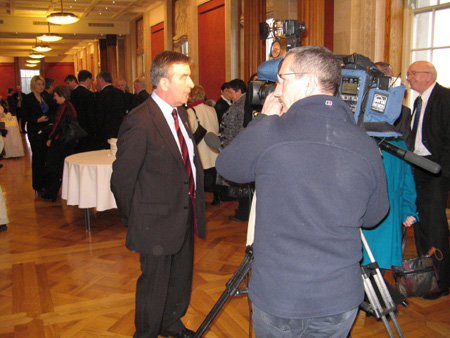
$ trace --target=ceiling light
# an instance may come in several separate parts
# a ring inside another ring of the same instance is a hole
[[[40,59],[45,57],[45,55],[41,53],[35,52],[33,52],[29,54],[29,57],[35,59]]]
[[[31,63],[29,64],[35,63],[36,63],[36,64],[41,62],[41,60],[35,59],[33,60],[26,60],[26,63]]]
[[[79,19],[75,14],[66,12],[63,11],[63,1],[61,0],[61,11],[52,13],[51,14],[47,16],[47,21],[51,23],[56,24],[62,25],[71,24],[76,22],[80,20]]]
[[[32,49],[33,51],[40,52],[47,52],[53,49],[51,47],[47,45],[42,45],[42,44],[40,45],[35,45]]]
[[[32,64],[28,63],[25,65],[28,67],[36,67],[37,65],[38,64],[30,63]]]
[[[58,41],[62,39],[62,36],[58,34],[54,33],[44,33],[36,37],[43,42],[54,42]]]
[[[38,39],[44,42],[53,42],[60,41],[62,38],[62,36],[58,34],[50,32],[50,22],[48,22],[48,33],[44,33],[36,37]]]

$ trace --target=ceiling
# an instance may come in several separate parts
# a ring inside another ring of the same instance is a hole
[[[0,57],[27,57],[32,47],[36,45],[36,35],[49,32],[61,34],[64,38],[58,42],[48,43],[53,49],[44,54],[49,57],[61,57],[74,54],[80,49],[98,39],[104,38],[106,34],[114,34],[121,36],[129,34],[130,22],[142,16],[146,12],[157,6],[161,5],[162,0],[63,0],[63,11],[73,13],[79,17],[80,21],[70,25],[48,25],[46,18],[51,13],[61,11],[61,0],[0,0]]]

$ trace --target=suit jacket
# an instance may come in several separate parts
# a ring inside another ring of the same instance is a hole
[[[130,111],[141,104],[149,97],[149,93],[144,89],[145,90],[142,90],[134,96],[130,106]]]
[[[119,129],[126,111],[126,106],[123,92],[109,84],[96,94],[94,107],[96,118],[96,123],[98,134],[103,143],[104,146],[109,147],[106,140],[110,138],[117,138]]]
[[[222,121],[222,118],[224,114],[228,109],[230,106],[230,104],[221,97],[220,97],[218,101],[216,103],[214,107],[216,111],[219,123],[219,125]]]
[[[27,122],[27,132],[29,137],[38,135],[40,131],[48,126],[48,122],[36,122],[40,117],[44,115],[40,103],[36,98],[33,92],[31,92],[24,96],[22,105],[21,114],[23,120]]]
[[[432,154],[430,160],[441,165],[442,173],[446,176],[450,176],[450,89],[444,87],[436,83],[436,84],[429,98],[424,114],[422,129],[422,141],[424,145]],[[414,148],[414,141],[409,137],[405,140],[410,150]]]
[[[89,90],[85,87],[79,84],[71,93],[71,101],[77,113],[78,122],[83,129],[90,135],[95,134],[96,130],[96,126],[94,112],[94,93]]]
[[[113,167],[113,172],[111,180],[111,189],[114,194],[124,224],[128,226],[126,245],[130,250],[145,254],[173,254],[179,251],[185,238],[188,221],[190,200],[188,178],[180,152],[172,133],[162,112],[154,100],[151,97],[141,105],[132,111],[124,120],[120,129],[117,145],[118,149]],[[197,149],[193,140],[195,152],[194,161],[196,168],[196,191],[197,195],[195,215],[197,220],[198,233],[200,237],[205,237],[205,205],[203,187],[203,173]],[[193,139],[192,133],[189,127],[187,113],[184,108],[179,106],[178,110],[181,121],[185,126],[191,139]]]

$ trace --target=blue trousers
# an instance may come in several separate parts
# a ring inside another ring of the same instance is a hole
[[[256,338],[297,338],[301,337],[308,338],[312,337],[317,338],[321,337],[326,338],[343,338],[347,337],[358,312],[358,308],[339,314],[325,317],[302,319],[287,319],[274,316],[263,311],[253,305],[253,328]]]

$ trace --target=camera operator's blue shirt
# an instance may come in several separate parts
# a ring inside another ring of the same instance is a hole
[[[359,228],[376,226],[387,213],[388,205],[385,177],[379,149],[376,144],[362,129],[357,126],[347,105],[339,98],[323,95],[298,100],[283,116],[257,116],[219,156],[216,162],[217,171],[225,178],[240,183],[255,181],[257,194],[255,240],[253,245],[254,255],[249,295],[254,304],[265,312],[284,318],[306,318],[327,316],[340,313],[356,308],[362,302],[364,293],[360,271],[362,251]]]

